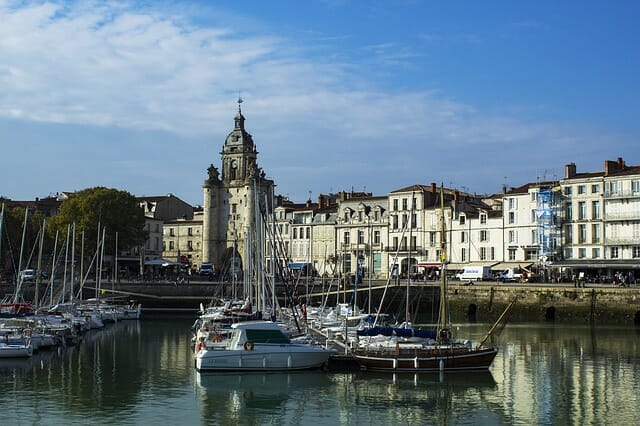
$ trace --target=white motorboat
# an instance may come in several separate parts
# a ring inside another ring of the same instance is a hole
[[[195,364],[198,371],[286,371],[312,369],[322,367],[328,359],[336,351],[321,348],[301,343],[292,343],[278,324],[268,321],[248,321],[231,325],[231,337],[224,346],[210,346],[201,341],[196,343]]]
[[[0,340],[0,358],[8,358],[31,357],[33,353],[33,348],[29,336],[25,334],[13,336],[5,333]]]

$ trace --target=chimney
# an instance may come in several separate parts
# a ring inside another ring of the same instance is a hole
[[[613,174],[613,173],[622,171],[625,169],[626,165],[622,157],[618,157],[616,161],[606,160],[605,161],[605,167],[604,169],[605,175]]]
[[[431,185],[431,192],[435,194],[436,192],[436,183],[432,182]]]
[[[568,179],[575,177],[576,173],[576,167],[575,163],[572,163],[565,165],[565,178]]]

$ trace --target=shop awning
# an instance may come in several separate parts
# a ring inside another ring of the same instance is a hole
[[[580,260],[551,262],[546,265],[549,268],[570,268],[579,269],[583,268],[594,269],[640,269],[640,260],[622,260],[604,259],[602,260]]]
[[[417,263],[415,266],[418,268],[424,268],[428,269],[433,268],[438,268],[438,270],[441,266],[441,264],[439,263]]]
[[[461,270],[465,268],[466,267],[474,267],[487,266],[493,269],[495,269],[495,262],[491,263],[491,262],[456,262],[452,262],[447,264],[447,269],[450,270]]]

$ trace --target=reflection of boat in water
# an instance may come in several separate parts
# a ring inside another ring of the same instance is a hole
[[[22,371],[27,371],[36,366],[49,365],[50,362],[60,356],[59,352],[55,350],[49,350],[47,351],[40,351],[29,357],[19,358],[0,358],[0,372],[9,370]]]
[[[265,373],[196,372],[196,382],[200,399],[203,418],[218,418],[217,424],[265,424],[265,415],[269,413],[282,413],[283,407],[292,404],[299,408],[311,404],[315,405],[322,394],[331,395],[334,391],[332,378],[325,372],[317,370],[313,371],[282,373],[275,372]],[[282,424],[287,422],[279,422],[274,419],[273,424]]]
[[[358,372],[355,376],[355,381],[364,380],[368,381],[370,385],[379,380],[382,383],[387,384],[390,382],[401,385],[413,386],[419,384],[422,386],[447,386],[453,389],[464,390],[474,388],[494,388],[497,384],[490,371],[479,371],[472,374],[468,374],[456,372],[452,373],[434,372],[398,373],[381,371],[365,371]]]
[[[485,395],[492,395],[498,385],[489,371],[474,372],[473,374],[455,373],[426,373],[422,372],[410,373],[400,373],[376,371],[367,371],[354,374],[351,385],[353,393],[358,396],[357,404],[372,408],[394,406],[403,408],[409,417],[405,419],[404,424],[455,424],[455,421],[443,421],[449,414],[456,411],[455,407],[458,403],[462,404],[470,400],[477,400]],[[482,419],[483,413],[476,413]]]
[[[270,395],[290,394],[293,391],[300,389],[317,388],[330,385],[332,382],[329,375],[322,371],[308,371],[306,372],[280,373],[276,372],[268,373],[256,373],[208,372],[200,372],[196,373],[196,382],[201,389],[207,393],[216,393],[227,394],[232,391],[250,391],[257,394]]]

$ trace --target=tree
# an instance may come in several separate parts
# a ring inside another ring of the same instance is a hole
[[[126,250],[144,244],[148,234],[144,231],[145,219],[143,210],[134,196],[128,192],[104,187],[94,187],[77,192],[61,203],[58,215],[52,219],[50,232],[59,231],[61,236],[66,236],[68,226],[75,223],[77,244],[84,230],[84,248],[95,249],[103,228],[105,229],[105,244],[104,253],[112,255],[115,251],[115,236],[117,231],[118,239],[118,250]]]
[[[22,242],[22,238],[24,226],[25,210],[23,207],[5,207],[4,217],[2,227],[2,232],[0,244],[0,270],[9,271],[13,273],[17,272],[19,258]],[[44,219],[43,215],[30,209],[27,220],[23,252],[23,269],[31,267],[35,267],[37,253],[38,235]],[[0,209],[1,205],[2,200],[0,200]]]

